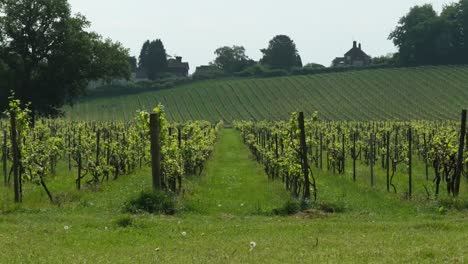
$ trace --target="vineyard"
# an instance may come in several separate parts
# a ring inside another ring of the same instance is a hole
[[[301,110],[308,116],[318,110],[320,119],[325,120],[361,121],[378,120],[458,120],[458,113],[468,103],[468,66],[439,66],[437,67],[427,67],[369,70],[351,72],[258,79],[242,79],[201,81],[165,90],[118,96],[85,97],[72,107],[64,109],[69,119],[76,120],[131,120],[132,114],[138,110],[151,110],[151,107],[160,103],[166,106],[167,119],[174,122],[192,120],[207,120],[213,122],[223,120],[228,124],[235,120],[287,120],[291,112]]]
[[[327,121],[317,111],[310,114],[294,112],[284,121],[232,121],[233,128],[225,128],[223,122],[197,121],[169,122],[167,108],[162,105],[146,110],[136,110],[121,120],[92,120],[88,117],[32,120],[30,111],[17,100],[12,99],[4,120],[0,120],[1,156],[0,171],[3,177],[0,193],[0,258],[8,263],[106,263],[110,262],[217,263],[261,263],[273,259],[272,263],[337,262],[353,263],[382,262],[439,262],[462,263],[466,257],[466,240],[468,200],[468,143],[465,112],[461,122],[453,120],[413,121]]]
[[[422,200],[440,196],[444,189],[444,196],[458,196],[461,191],[464,197],[468,197],[468,136],[465,125],[461,130],[458,123],[450,121],[438,122],[421,121],[417,122],[328,122],[318,121],[316,114],[310,119],[304,121],[303,113],[293,113],[289,122],[235,122],[235,126],[242,134],[243,140],[248,146],[256,160],[263,164],[266,173],[270,178],[281,180],[293,196],[311,200],[310,190],[316,202],[317,192],[323,186],[317,186],[314,170],[326,170],[328,175],[343,175],[374,188],[397,194],[402,194],[402,198]]]
[[[142,111],[137,114],[131,122],[76,122],[44,119],[36,120],[32,128],[29,109],[21,109],[19,100],[11,100],[8,114],[10,123],[0,122],[0,128],[2,135],[2,164],[3,182],[5,186],[13,186],[15,202],[22,202],[23,196],[27,196],[27,186],[35,185],[42,186],[51,203],[61,203],[54,196],[53,192],[46,183],[58,173],[57,168],[66,168],[70,174],[73,170],[75,188],[80,191],[84,185],[88,188],[96,188],[102,184],[136,172],[151,163],[150,150],[150,113]],[[167,189],[174,193],[182,192],[183,180],[184,176],[202,173],[204,163],[211,154],[217,135],[222,123],[214,124],[203,121],[196,121],[177,124],[167,122],[163,106],[158,106],[152,110],[158,114],[158,147],[160,155],[160,184],[162,189]],[[54,179],[68,182],[71,179]]]

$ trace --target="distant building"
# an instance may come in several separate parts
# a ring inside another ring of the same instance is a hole
[[[189,72],[189,63],[185,62],[182,62],[182,57],[178,57],[180,56],[176,57],[174,58],[176,59],[169,59],[168,61],[168,65],[167,72],[168,72],[177,76],[183,77],[187,77]]]
[[[165,72],[180,77],[187,77],[189,72],[189,63],[185,62],[182,62],[182,57],[175,57],[175,59],[168,59],[167,62],[167,68]],[[144,68],[139,67],[135,70],[137,71],[132,72],[132,79],[137,80],[148,80],[148,76]]]
[[[371,57],[365,53],[362,49],[362,47],[360,43],[358,46],[356,40],[355,42],[354,40],[352,49],[345,53],[344,57],[338,57],[333,60],[332,65],[334,67],[347,67],[352,66],[356,67],[367,66],[371,64]]]

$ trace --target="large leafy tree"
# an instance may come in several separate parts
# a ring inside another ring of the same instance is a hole
[[[294,67],[302,67],[302,62],[297,50],[296,46],[293,40],[289,37],[285,35],[278,35],[273,38],[269,43],[268,48],[261,50],[263,57],[260,62],[274,69],[280,69],[289,70]]]
[[[400,50],[400,59],[402,63],[406,65],[425,64],[430,64],[434,62],[434,57],[433,55],[436,49],[435,36],[438,34],[437,29],[438,17],[432,5],[426,4],[426,5],[413,7],[407,15],[401,18],[398,25],[395,30],[391,33],[389,37]]]
[[[453,64],[468,63],[468,0],[460,0],[462,1],[445,6],[441,14],[437,14],[431,5],[416,6],[410,9],[409,13],[400,19],[399,23],[389,37],[399,49],[398,57],[401,64],[406,65],[448,64]]]
[[[241,46],[233,46],[231,47],[227,46],[218,48],[214,53],[217,56],[213,64],[222,69],[225,73],[230,75],[234,73],[239,72],[243,70],[247,67],[256,63],[248,57],[245,53],[245,48]]]
[[[450,57],[457,63],[468,63],[468,0],[462,0],[457,3],[445,6],[441,14],[441,18],[446,22],[446,34],[450,37],[449,40],[450,41],[449,45],[451,49]]]
[[[0,60],[4,73],[9,76],[8,86],[1,86],[0,94],[8,93],[9,88],[14,90],[18,98],[24,102],[31,102],[34,110],[47,114],[58,114],[61,106],[84,93],[89,81],[100,79],[129,78],[130,72],[128,61],[128,52],[121,44],[102,39],[98,34],[86,31],[90,24],[85,17],[78,15],[71,15],[70,6],[66,0],[0,0]],[[0,103],[5,106],[6,97],[1,96]]]
[[[145,71],[147,75],[150,80],[154,80],[163,73],[167,70],[167,54],[163,44],[161,40],[158,39],[153,41],[146,41],[143,45],[140,53],[140,57],[139,66]]]

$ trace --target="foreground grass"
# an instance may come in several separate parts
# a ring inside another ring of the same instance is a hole
[[[193,177],[188,184],[188,190],[181,202],[182,212],[174,216],[155,216],[149,215],[129,216],[121,212],[122,204],[150,184],[149,170],[145,169],[137,175],[130,175],[105,185],[100,192],[82,192],[78,201],[71,202],[59,208],[44,204],[40,208],[31,202],[17,209],[6,206],[0,214],[0,263],[230,263],[377,263],[465,263],[468,257],[466,237],[468,233],[468,213],[451,211],[440,215],[435,205],[418,201],[408,202],[395,195],[375,190],[361,184],[350,184],[347,180],[334,175],[321,174],[317,176],[319,181],[319,197],[324,202],[343,204],[344,213],[325,215],[313,215],[301,214],[288,217],[269,216],[262,213],[272,208],[279,207],[287,197],[279,183],[268,182],[260,167],[247,157],[248,153],[234,130],[224,130],[213,156],[201,178]],[[124,228],[116,223],[122,219],[130,219],[131,225]],[[252,251],[249,245],[252,240],[257,243]]]

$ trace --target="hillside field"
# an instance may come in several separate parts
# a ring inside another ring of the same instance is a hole
[[[261,79],[238,79],[201,81],[180,86],[170,89],[118,96],[100,97],[85,97],[72,107],[65,108],[68,118],[92,120],[119,120],[132,118],[130,114],[140,109],[148,110],[160,103],[165,105],[170,121],[197,120],[213,121],[222,120],[229,123],[235,120],[272,120],[287,119],[290,112],[300,110],[309,115],[318,110],[321,120],[413,120],[417,119],[434,120],[459,119],[460,109],[468,107],[468,66],[439,66],[437,67],[400,68],[284,77]]]

